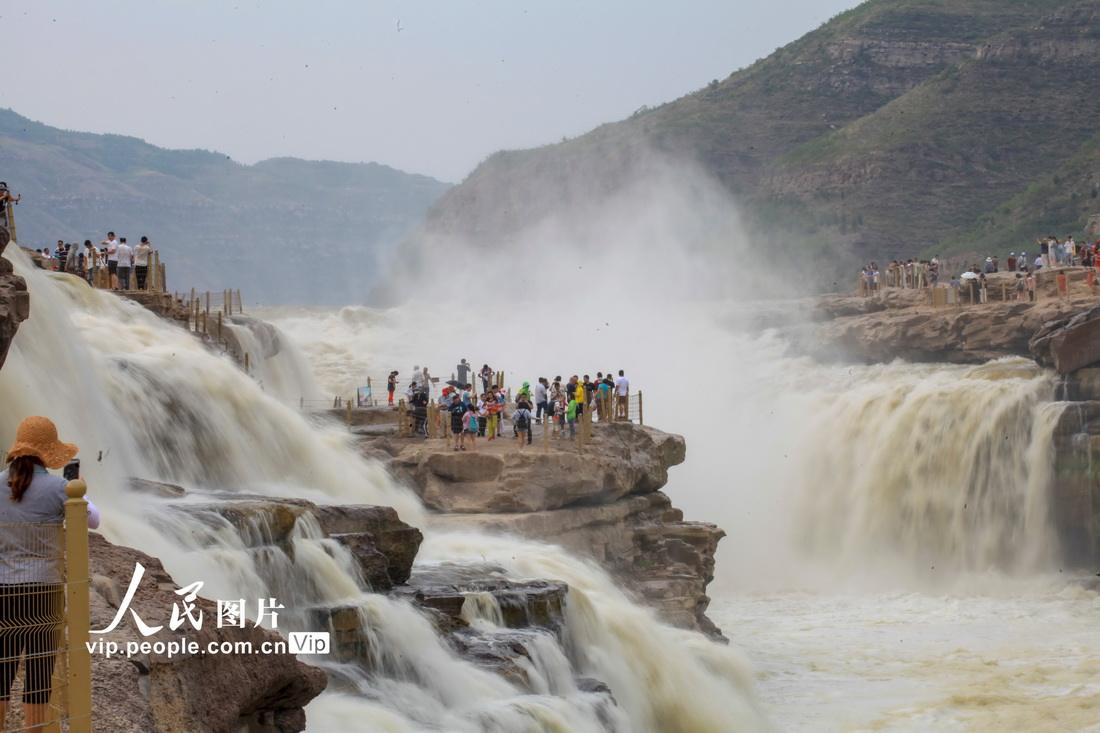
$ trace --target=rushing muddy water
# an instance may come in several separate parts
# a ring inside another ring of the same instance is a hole
[[[423,510],[413,494],[356,451],[343,425],[319,424],[296,408],[294,388],[306,394],[313,388],[288,342],[286,357],[257,365],[251,378],[226,356],[206,347],[183,330],[110,293],[94,291],[73,277],[37,272],[20,253],[13,253],[18,272],[27,279],[32,301],[32,317],[21,326],[0,376],[0,442],[9,443],[22,416],[45,413],[55,419],[64,438],[80,444],[91,495],[103,512],[106,536],[159,556],[180,585],[202,579],[205,593],[215,598],[278,596],[286,601],[286,626],[301,625],[308,607],[355,606],[371,641],[372,657],[365,669],[333,664],[322,657],[309,660],[328,669],[341,685],[308,705],[309,730],[458,731],[462,733],[712,733],[771,730],[752,692],[752,677],[739,651],[657,623],[655,616],[617,591],[607,574],[552,547],[513,539],[429,533],[420,562],[491,557],[511,575],[521,578],[549,574],[570,583],[569,622],[561,642],[549,635],[531,641],[530,659],[539,680],[561,680],[561,660],[568,660],[571,677],[591,677],[609,683],[615,699],[567,685],[550,693],[524,689],[457,656],[414,606],[366,590],[348,554],[318,534],[316,523],[299,519],[290,539],[293,552],[255,543],[264,528],[237,530],[214,512],[187,507],[242,495],[307,498],[320,503],[375,503],[395,506],[405,520],[423,526]],[[190,494],[166,511],[165,501],[127,489],[130,475],[180,483]]]
[[[791,355],[776,335],[744,336],[717,325],[713,315],[725,308],[661,305],[668,320],[656,323],[610,306],[575,335],[578,358],[528,338],[530,321],[504,312],[492,332],[464,331],[461,340],[428,309],[271,310],[266,312],[304,348],[324,389],[344,394],[367,375],[427,363],[435,373],[449,374],[460,357],[506,369],[511,384],[541,376],[627,367],[635,386],[645,392],[647,422],[688,437],[688,462],[672,471],[668,492],[689,517],[717,522],[729,532],[720,549],[711,616],[751,661],[760,697],[778,728],[793,731],[1035,731],[1100,730],[1100,600],[1088,575],[1059,572],[1056,538],[1049,523],[1046,488],[1051,474],[1050,434],[1061,407],[1053,402],[1054,378],[1025,360],[1004,360],[977,367],[894,364],[878,366],[824,365]]]

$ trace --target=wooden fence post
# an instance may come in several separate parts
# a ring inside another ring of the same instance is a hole
[[[639,425],[644,426],[643,399],[643,395],[640,389],[638,392],[638,409]]]
[[[398,404],[399,420],[399,437],[408,437],[410,433],[408,419],[408,411],[405,400],[401,399]]]
[[[85,496],[87,488],[83,480],[77,479],[66,484],[64,537],[65,545],[65,583],[68,657],[67,672],[68,721],[70,733],[88,733],[92,730],[91,719],[91,660],[87,644],[90,632],[88,512]]]
[[[346,423],[350,429],[352,422],[352,401],[350,397],[346,404]]]
[[[238,307],[238,312],[243,314],[243,301],[241,296],[241,292],[239,289],[236,291]]]

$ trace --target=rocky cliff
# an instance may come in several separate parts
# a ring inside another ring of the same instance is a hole
[[[642,601],[652,606],[668,623],[721,635],[705,614],[709,601],[705,588],[713,579],[715,550],[725,532],[713,524],[687,521],[660,490],[667,482],[669,469],[685,460],[686,448],[684,438],[647,427],[624,423],[594,424],[592,441],[580,451],[571,442],[538,437],[531,447],[520,449],[513,440],[481,441],[477,452],[453,453],[448,441],[378,435],[377,426],[359,436],[365,452],[386,462],[397,478],[415,489],[430,508],[434,509],[433,526],[455,529],[468,528],[514,534],[555,544],[597,561]]]
[[[0,225],[0,367],[2,367],[11,344],[20,323],[29,317],[30,301],[24,280],[14,274],[11,262],[1,257],[10,240],[8,230]]]
[[[262,642],[280,640],[280,634],[260,628],[215,628],[216,604],[200,597],[196,602],[205,617],[201,631],[186,624],[174,632],[167,626],[169,611],[182,598],[173,592],[177,585],[157,559],[132,548],[114,545],[95,533],[90,538],[92,585],[91,597],[92,629],[106,628],[117,614],[136,563],[140,563],[147,572],[129,607],[148,624],[165,627],[150,637],[140,634],[129,615],[111,633],[93,636],[92,641],[117,642],[122,649],[127,642],[172,642],[185,638],[199,643],[202,652],[171,655],[155,652],[134,656],[93,654],[92,679],[96,729],[133,733],[249,730],[258,733],[288,733],[305,729],[304,706],[327,686],[324,672],[297,661],[293,654],[265,654],[262,659],[246,654],[206,654],[207,644],[248,642],[258,649]]]
[[[988,280],[988,303],[972,305],[964,298],[960,304],[932,307],[928,291],[887,290],[872,299],[855,296],[828,296],[788,309],[791,314],[809,321],[778,326],[798,348],[823,359],[853,360],[870,363],[887,362],[900,358],[908,361],[976,364],[1004,356],[1032,358],[1065,374],[1090,364],[1095,358],[1080,349],[1088,344],[1096,316],[1085,316],[1096,303],[1096,289],[1087,285],[1084,268],[1067,268],[1068,295],[1059,297],[1055,274],[1039,275],[1037,302],[1014,301],[1014,276],[1007,273],[993,274]],[[1066,327],[1074,317],[1078,320],[1068,331]]]

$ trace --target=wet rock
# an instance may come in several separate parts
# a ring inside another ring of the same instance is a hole
[[[507,514],[443,515],[433,518],[433,525],[443,529],[474,529],[481,531],[507,533],[553,543],[596,561],[609,571],[642,601],[653,607],[666,622],[719,637],[721,633],[705,614],[710,599],[705,590],[713,578],[717,545],[726,534],[714,524],[684,521],[682,512],[672,507],[667,496],[659,492],[638,496],[629,496],[611,504],[562,508],[552,511]]]
[[[1,369],[20,323],[30,317],[30,301],[25,282],[21,277],[16,276],[11,262],[0,257],[0,367]],[[0,226],[0,256],[6,248],[9,242],[9,234],[6,228]]]
[[[186,490],[179,486],[162,482],[136,478],[129,478],[129,484],[131,489],[140,493],[156,496],[163,498],[179,498],[186,495]]]
[[[195,655],[184,653],[170,657],[152,652],[137,665],[124,658],[92,654],[92,674],[96,728],[126,733],[243,730],[297,731],[305,728],[304,706],[326,687],[324,671],[299,662],[291,654],[269,654],[259,659],[252,655],[223,654],[209,655],[202,651]],[[90,562],[93,575],[127,586],[138,562],[146,568],[146,577],[140,584],[130,607],[147,623],[164,626],[151,637],[142,637],[128,614],[111,633],[93,638],[116,642],[194,640],[204,650],[209,642],[251,642],[256,649],[265,641],[281,640],[279,633],[259,628],[215,628],[216,606],[211,600],[197,599],[206,619],[200,631],[187,624],[172,632],[167,625],[172,605],[180,599],[173,591],[177,586],[157,559],[131,548],[114,545],[95,533],[90,535]],[[91,595],[92,627],[98,629],[108,626],[118,610],[100,591],[103,581],[93,585]]]
[[[148,291],[128,291],[118,293],[123,297],[137,303],[164,319],[187,326],[190,322],[191,313],[189,309],[171,293]]]
[[[373,588],[383,590],[405,582],[410,576],[415,557],[423,538],[421,531],[403,522],[393,508],[367,505],[319,505],[311,509],[323,531],[349,548],[363,566],[370,567],[371,573],[365,576]],[[386,560],[382,564],[375,555],[380,555]]]
[[[1047,322],[1029,341],[1029,350],[1039,363],[1053,368],[1061,374],[1068,374],[1080,369],[1091,366],[1100,362],[1100,306],[1095,306],[1072,315]]]
[[[386,590],[405,582],[409,577],[415,557],[423,537],[421,531],[403,522],[393,508],[369,505],[318,505],[302,500],[255,497],[209,503],[173,504],[170,510],[189,514],[213,526],[219,521],[225,521],[232,525],[248,547],[276,546],[288,554],[292,554],[291,541],[301,521],[316,521],[316,527],[305,531],[333,539],[348,549],[357,562],[365,582],[375,591]]]

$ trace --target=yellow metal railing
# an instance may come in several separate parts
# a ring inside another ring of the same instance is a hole
[[[0,525],[7,549],[0,561],[0,688],[4,730],[85,733],[91,732],[90,655],[87,646],[90,625],[87,503],[84,482],[79,480],[68,483],[64,524],[13,523]],[[21,705],[10,704],[18,697]]]

